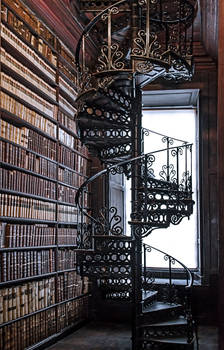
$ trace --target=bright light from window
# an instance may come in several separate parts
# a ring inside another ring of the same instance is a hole
[[[193,190],[194,194],[193,199],[195,202],[193,215],[191,215],[189,220],[185,218],[176,226],[171,224],[169,228],[165,229],[155,229],[150,235],[144,239],[144,242],[166,252],[182,262],[189,268],[196,268],[198,265],[198,251],[197,246],[198,232],[197,193],[197,182],[196,171],[197,167],[196,146],[196,111],[193,109],[183,109],[181,110],[163,110],[143,111],[142,125],[143,127],[165,135],[192,143],[193,143],[193,149],[192,153],[193,157],[193,165],[192,172]],[[161,142],[162,136],[150,134],[149,136],[144,136],[144,153],[146,153],[165,148],[167,145]],[[167,264],[160,254],[150,254],[146,265],[153,267],[167,267]],[[126,202],[130,204],[130,190],[126,190],[129,197]],[[129,220],[130,209],[129,207],[127,215],[127,220]],[[154,169],[156,173],[161,169]],[[130,187],[130,183],[126,185]]]

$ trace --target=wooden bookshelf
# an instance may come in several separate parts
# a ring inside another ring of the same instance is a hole
[[[88,317],[89,282],[87,278],[81,278],[78,273],[76,264],[78,251],[77,245],[77,210],[74,201],[77,190],[88,176],[89,155],[87,149],[81,145],[77,133],[75,119],[76,110],[75,105],[78,80],[74,56],[61,40],[19,0],[1,0],[1,64],[0,147],[0,349],[9,350],[35,349],[42,348],[45,344],[82,324]],[[88,192],[85,197],[85,206],[88,207]]]

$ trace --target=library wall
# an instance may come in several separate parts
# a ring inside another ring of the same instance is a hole
[[[86,148],[81,145],[76,132],[75,115],[76,111],[74,103],[77,93],[77,75],[73,55],[60,39],[19,0],[1,0],[1,13],[0,78],[1,82],[0,123],[0,349],[9,350],[36,349],[82,323],[88,316],[89,287],[87,278],[82,279],[77,272],[77,210],[74,201],[77,190],[87,177],[89,160]],[[88,206],[88,194],[84,200]]]

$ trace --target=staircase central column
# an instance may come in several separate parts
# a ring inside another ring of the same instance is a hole
[[[137,350],[137,318],[141,311],[142,287],[142,282],[141,278],[142,274],[142,241],[141,237],[135,235],[136,226],[132,226],[131,230],[132,234],[134,248],[133,248],[132,271],[133,294],[132,301],[133,305],[132,336],[132,350]],[[132,105],[133,139],[132,146],[133,144],[132,155],[133,158],[139,156],[142,152],[141,128],[142,112],[142,93],[140,88],[136,87],[135,82],[135,77],[133,77],[133,98]],[[132,163],[132,213],[136,211],[136,205],[138,198],[138,193],[140,174],[141,170],[140,163],[137,161]]]

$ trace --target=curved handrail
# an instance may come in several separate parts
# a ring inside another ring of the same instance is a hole
[[[83,210],[80,203],[79,204],[79,199],[81,194],[88,184],[90,183],[101,176],[107,173],[111,172],[111,170],[121,167],[128,164],[132,164],[134,161],[139,160],[151,155],[158,154],[156,153],[167,151],[167,147],[159,150],[150,152],[121,162],[105,169],[95,174],[87,179],[79,188],[76,194],[75,199],[75,203],[81,212],[95,223],[100,223],[96,219]],[[191,142],[190,144],[186,144],[179,146],[174,146],[169,148],[169,152],[175,149],[179,149],[189,147],[193,145]]]
[[[183,140],[168,136],[169,135],[165,135],[161,133],[157,132],[147,128],[142,127],[143,134],[145,131],[146,133],[149,132],[163,137],[164,138],[172,140],[179,141],[185,144],[189,143],[188,142]],[[148,136],[147,134],[146,136]]]
[[[176,262],[182,266],[186,272],[188,277],[187,280],[187,285],[185,287],[186,289],[190,289],[193,285],[194,278],[192,273],[187,266],[177,259],[165,252],[159,249],[147,244],[143,243],[143,249],[147,251],[147,249],[150,249],[151,252],[151,249],[155,250],[159,252],[165,256],[171,261],[175,261]]]
[[[82,41],[84,36],[90,32],[90,31],[97,23],[106,12],[114,7],[122,5],[124,3],[128,1],[126,0],[121,0],[109,6],[94,17],[84,29],[77,44],[76,48],[75,59],[77,67],[80,72],[80,67],[79,60],[81,47]],[[194,12],[195,8],[188,0],[181,0],[187,2],[191,9],[191,13],[187,16],[183,18],[176,20],[163,20],[155,18],[151,18],[149,19],[153,22],[165,24],[175,24],[179,22],[185,22],[190,18],[192,17]],[[197,2],[197,0],[196,0],[196,4]]]

